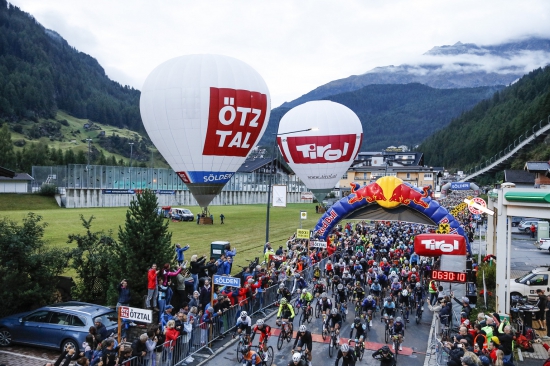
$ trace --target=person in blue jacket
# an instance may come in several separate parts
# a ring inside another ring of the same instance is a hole
[[[230,257],[225,259],[227,260],[223,262],[223,274],[226,275],[230,275],[231,271],[232,258]]]
[[[175,250],[177,258],[177,261],[180,266],[183,264],[184,260],[184,254],[183,252],[189,249],[189,245],[184,246],[182,249],[181,244],[177,243],[175,245]]]

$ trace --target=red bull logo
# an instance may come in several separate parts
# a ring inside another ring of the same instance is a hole
[[[398,202],[402,204],[409,205],[411,202],[424,208],[429,208],[429,202],[426,202],[422,199],[429,198],[429,193],[430,187],[428,186],[422,188],[423,193],[419,192],[413,188],[405,184],[399,184],[393,191],[392,195],[389,200],[391,202]]]
[[[382,187],[376,182],[365,186],[359,189],[360,185],[356,183],[351,183],[351,191],[352,197],[348,199],[348,203],[351,204],[365,200],[369,203],[377,201],[386,201]]]

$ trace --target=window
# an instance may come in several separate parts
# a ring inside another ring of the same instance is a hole
[[[406,173],[406,178],[409,179],[411,178],[411,174],[410,173]]]
[[[548,275],[542,274],[538,274],[534,276],[528,281],[530,281],[530,285],[528,286],[547,286],[548,284]]]
[[[367,179],[367,174],[365,171],[363,174],[363,178],[364,180]]]
[[[342,176],[342,179],[348,179],[348,175],[347,172],[343,174],[345,175]]]
[[[54,311],[51,316],[49,322],[51,324],[68,325],[69,323],[69,319],[70,315],[68,314],[56,312]]]
[[[46,323],[49,317],[49,312],[45,310],[41,310],[43,311],[38,311],[34,313],[31,314],[25,318],[26,321],[33,322],[39,322]]]
[[[85,320],[75,315],[71,316],[70,325],[74,326],[83,327],[85,326]]]
[[[424,173],[424,180],[433,180],[433,173]]]

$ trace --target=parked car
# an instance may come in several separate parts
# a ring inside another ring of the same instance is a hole
[[[539,240],[535,242],[535,246],[540,250],[549,250],[550,252],[550,238],[540,238]]]
[[[534,224],[536,229],[537,227],[538,229],[538,223],[540,220],[533,221],[529,220],[530,221],[522,221],[517,227],[520,232],[522,232],[529,233],[531,225]]]
[[[81,302],[73,301],[46,306],[33,311],[17,314],[0,319],[0,346],[8,346],[14,343],[33,345],[48,348],[63,350],[68,346],[73,346],[78,353],[88,333],[90,327],[94,325],[94,319],[100,317],[109,334],[117,332],[118,318],[115,310],[99,305]]]
[[[539,267],[532,270],[532,271],[521,277],[510,281],[510,296],[518,296],[527,297],[530,302],[534,302],[537,301],[537,295],[536,290],[541,289],[546,293],[550,292],[550,287],[548,281],[550,273],[550,267]]]
[[[523,220],[524,222],[526,218],[524,217],[512,217],[512,224],[511,222],[512,227],[517,227]]]
[[[194,221],[195,217],[193,213],[188,209],[182,208],[172,208],[170,211],[170,218],[174,220],[185,221]]]

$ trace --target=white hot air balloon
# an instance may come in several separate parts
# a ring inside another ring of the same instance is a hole
[[[187,186],[201,207],[206,208],[242,164],[250,151],[259,141],[266,129],[270,113],[270,95],[265,81],[254,69],[244,62],[230,57],[218,55],[188,55],[169,60],[156,67],[146,79],[141,93],[140,110],[143,122],[149,136],[162,155]]]
[[[334,189],[336,184],[347,170],[356,157],[361,146],[363,131],[361,122],[355,113],[346,106],[330,101],[312,101],[300,105],[287,112],[280,121],[277,140],[279,148],[285,160],[320,202],[324,199],[327,193]],[[294,133],[290,132],[298,129],[311,130]]]

